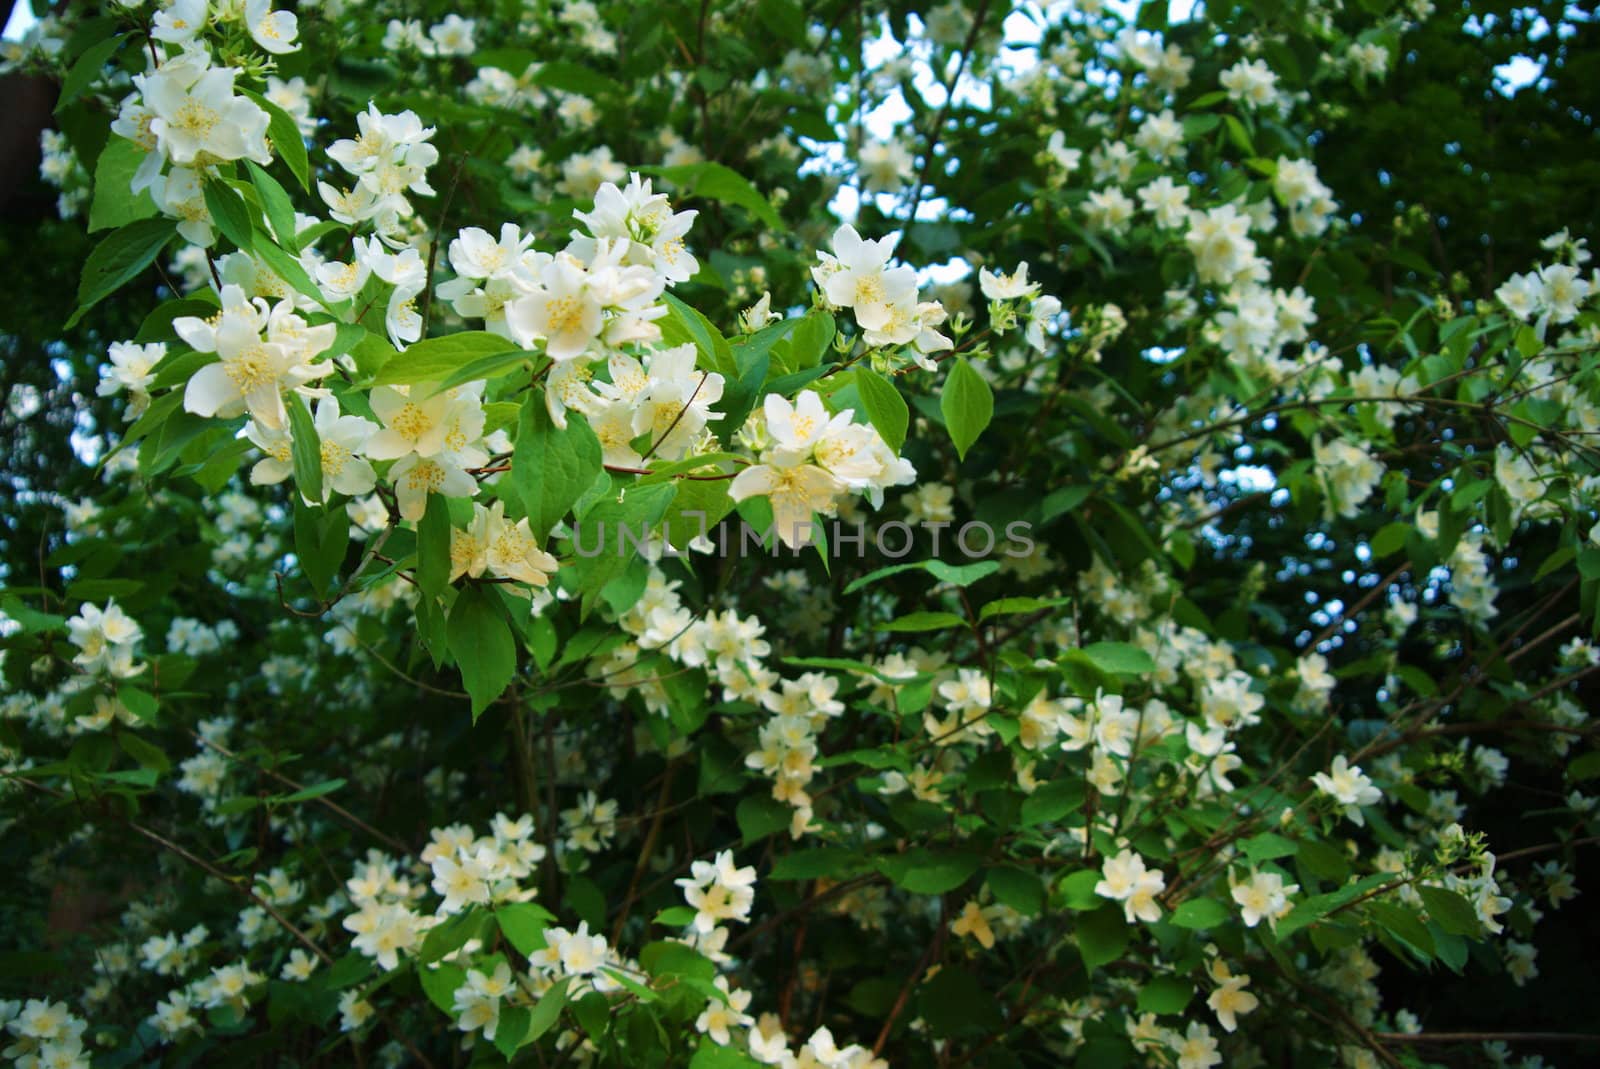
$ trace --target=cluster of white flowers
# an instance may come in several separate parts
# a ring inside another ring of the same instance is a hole
[[[1299,237],[1317,237],[1325,233],[1338,206],[1334,200],[1331,191],[1319,178],[1313,161],[1280,156],[1274,164],[1272,183],[1274,195],[1289,211],[1290,230]]]
[[[57,212],[63,219],[72,218],[82,213],[92,198],[92,184],[87,173],[74,152],[66,135],[56,129],[46,129],[40,132],[41,157],[39,171],[42,181],[62,191],[57,199]]]
[[[907,358],[928,371],[934,367],[927,355],[953,347],[951,340],[937,330],[946,320],[946,309],[937,301],[919,301],[916,271],[908,265],[891,266],[893,252],[900,238],[899,232],[877,240],[862,238],[852,225],[841,226],[832,237],[832,253],[818,251],[819,264],[810,270],[827,307],[833,310],[850,309],[868,347],[910,346]]]
[[[1152,923],[1160,919],[1162,909],[1155,899],[1166,887],[1164,875],[1158,870],[1147,869],[1143,858],[1131,849],[1124,849],[1115,856],[1106,858],[1102,866],[1102,878],[1094,887],[1095,894],[1122,903],[1127,922],[1131,924],[1141,920]]]
[[[0,1052],[21,1069],[91,1069],[91,1055],[84,1047],[84,1035],[88,1026],[84,1019],[71,1013],[66,1003],[29,998],[26,1002],[0,1000],[0,1024],[12,1038],[10,1043]]]
[[[789,547],[808,546],[814,539],[813,515],[834,516],[842,499],[852,493],[862,493],[877,507],[886,488],[910,483],[915,477],[914,467],[891,450],[872,426],[854,422],[852,409],[830,414],[816,391],[803,390],[792,403],[778,394],[768,394],[762,406],[739,432],[738,439],[759,457],[759,463],[743,468],[729,485],[730,496],[737,502],[757,495],[769,499],[778,538]]]
[[[1371,451],[1343,438],[1325,442],[1319,439],[1313,443],[1313,456],[1317,474],[1324,486],[1326,510],[1330,517],[1335,514],[1348,519],[1358,515],[1361,507],[1374,492],[1385,473],[1385,466]]]
[[[1589,252],[1580,241],[1576,244],[1577,256],[1572,264],[1560,263],[1538,266],[1527,272],[1514,274],[1495,291],[1495,296],[1515,318],[1525,321],[1534,321],[1541,336],[1550,324],[1565,325],[1575,320],[1581,306],[1600,289],[1600,278],[1583,276],[1578,267],[1589,259]]]
[[[1046,352],[1045,329],[1054,323],[1062,308],[1060,300],[1052,295],[1041,295],[1039,284],[1027,280],[1028,265],[1024,260],[1011,275],[979,269],[979,284],[982,294],[988,300],[992,326],[996,334],[1003,335],[1020,317],[1024,323],[1024,337],[1027,344],[1041,353]]]
[[[340,189],[325,181],[318,181],[318,190],[333,220],[353,226],[371,223],[380,239],[396,249],[406,245],[415,210],[406,193],[433,197],[434,191],[427,181],[427,170],[439,160],[438,150],[431,142],[435,128],[423,126],[417,115],[409,110],[388,116],[372,105],[357,117],[358,137],[335,141],[328,149],[328,156],[357,181],[350,189]],[[426,285],[426,278],[412,279],[407,275],[404,282],[389,278],[383,279],[402,289],[414,284],[413,297]],[[390,263],[375,255],[368,266],[382,277],[381,267]],[[360,286],[344,285],[351,293]]]
[[[421,21],[392,19],[387,23],[383,40],[383,48],[390,53],[414,52],[424,56],[442,58],[471,56],[477,49],[476,38],[477,25],[475,21],[453,13],[425,29]]]
[[[183,49],[158,61],[153,52],[150,71],[133,77],[135,91],[123,100],[111,130],[147,151],[135,173],[131,189],[135,193],[148,189],[156,206],[167,216],[177,219],[179,233],[194,245],[209,246],[215,239],[212,217],[204,197],[204,183],[218,164],[247,159],[266,166],[273,159],[267,138],[270,115],[254,101],[234,92],[239,69],[229,66],[213,66],[207,45],[200,33],[207,21],[207,0],[185,0],[158,14],[152,37]],[[256,24],[270,30],[278,13],[267,11]]]
[[[1219,83],[1231,101],[1244,105],[1254,111],[1276,110],[1280,115],[1287,114],[1292,102],[1289,96],[1279,88],[1277,75],[1263,59],[1250,60],[1240,59],[1219,74]]]
[[[124,679],[138,675],[145,666],[135,661],[137,648],[143,637],[142,628],[117,605],[113,599],[102,608],[91,604],[84,604],[77,615],[67,621],[69,637],[78,650],[72,661],[89,674]]]

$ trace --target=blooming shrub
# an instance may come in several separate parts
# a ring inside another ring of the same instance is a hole
[[[541,4],[124,2],[52,16],[8,62],[61,80],[41,168],[62,217],[97,235],[52,346],[18,359],[58,362],[83,404],[58,484],[11,479],[21,519],[5,527],[1,834],[13,971],[0,1002],[5,1057],[27,1067],[224,1063],[874,1067],[886,1065],[1408,1065],[1440,1052],[1396,976],[1427,970],[1515,988],[1538,981],[1541,920],[1575,896],[1579,849],[1597,842],[1594,733],[1581,688],[1599,665],[1597,279],[1584,236],[1562,231],[1480,283],[1416,252],[1446,220],[1410,203],[1390,222],[1347,211],[1318,150],[1408,64],[1407,38],[1446,18],[1427,4],[1208,5],[1179,19],[1163,4],[815,3]]]

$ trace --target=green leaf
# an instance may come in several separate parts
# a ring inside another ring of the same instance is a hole
[[[979,615],[980,621],[1004,615],[1013,615],[1028,614],[1069,604],[1072,600],[1067,597],[1038,598],[1034,597],[1006,597],[982,605]]]
[[[1000,566],[996,561],[980,561],[965,565],[951,565],[939,560],[928,560],[892,565],[875,570],[853,581],[845,587],[844,594],[851,594],[881,579],[897,574],[913,570],[922,570],[932,575],[940,581],[961,587],[965,587],[998,571]]]
[[[526,957],[547,946],[543,934],[544,930],[555,918],[547,910],[533,903],[513,903],[495,908],[495,918],[507,941]]]
[[[1065,777],[1049,781],[1039,786],[1022,803],[1019,819],[1022,826],[1027,827],[1058,821],[1069,814],[1081,809],[1085,801],[1085,788],[1081,779]]]
[[[510,352],[519,348],[511,341],[498,335],[482,331],[466,331],[418,341],[393,357],[380,369],[373,385],[410,385],[441,382],[473,361],[486,356]]]
[[[1230,916],[1226,908],[1214,899],[1203,897],[1185,900],[1173,911],[1170,921],[1178,927],[1192,929],[1207,929],[1219,927],[1227,922]]]
[[[292,440],[292,459],[296,484],[301,494],[308,500],[315,503],[323,501],[323,476],[320,437],[306,404],[301,398],[292,396],[286,400]]]
[[[1004,1017],[996,998],[996,992],[971,973],[954,964],[946,964],[933,976],[922,983],[918,991],[919,1014],[928,1024],[934,1035],[941,1036],[970,1035],[974,1037],[994,1037],[1004,1032]]]
[[[296,791],[276,800],[280,803],[289,804],[307,801],[335,792],[346,785],[347,780],[340,778],[333,778]]]
[[[766,879],[776,881],[790,881],[809,880],[824,877],[849,875],[861,869],[862,861],[856,853],[843,847],[833,846],[823,846],[794,852],[778,858]]]
[[[307,506],[298,496],[294,504],[294,526],[296,553],[303,573],[320,596],[325,593],[342,566],[349,544],[350,520],[344,509]]]
[[[129,684],[118,687],[117,697],[126,708],[139,720],[146,723],[153,723],[158,711],[158,704],[156,699],[148,693]]]
[[[683,928],[692,923],[697,911],[690,906],[674,906],[660,912],[653,918],[653,923],[670,928]]]
[[[1411,528],[1409,524],[1401,522],[1391,522],[1378,530],[1371,540],[1370,545],[1373,555],[1381,559],[1389,556],[1403,548]]]
[[[453,1018],[455,1014],[454,1005],[454,993],[465,981],[465,971],[459,967],[448,963],[417,968],[418,979],[430,1001],[440,1009]]]
[[[1112,674],[1143,675],[1155,671],[1155,661],[1142,649],[1127,642],[1096,642],[1080,651],[1100,670]]]
[[[1078,484],[1057,489],[1046,496],[1041,504],[1041,523],[1047,523],[1059,516],[1074,510],[1092,495],[1094,487],[1084,484]]]
[[[263,235],[256,241],[252,249],[253,254],[297,292],[325,307],[329,307],[320,290],[300,262]]]
[[[831,347],[835,337],[837,329],[833,316],[824,309],[817,308],[812,310],[802,317],[790,335],[786,358],[789,371],[800,372],[817,367]]]
[[[641,171],[663,177],[682,189],[685,198],[700,197],[737,205],[747,210],[768,228],[781,232],[787,229],[786,224],[767,198],[763,195],[744,177],[724,165],[713,161],[672,166],[640,167]]]
[[[622,573],[642,543],[659,522],[675,493],[675,487],[669,483],[629,487],[620,498],[610,496],[596,503],[574,527],[574,546],[579,558],[571,564],[577,590],[583,595],[586,606],[591,604],[605,586]]]
[[[505,1006],[500,1009],[493,1045],[508,1060],[527,1042],[527,1033],[531,1019],[531,1012],[526,1008],[518,1006]]]
[[[965,628],[968,622],[962,617],[950,612],[914,612],[879,625],[876,630],[890,632],[921,632],[954,628]]]
[[[1422,885],[1417,887],[1429,917],[1449,934],[1476,938],[1481,935],[1482,929],[1478,914],[1471,904],[1458,893],[1442,888]]]
[[[914,848],[903,854],[880,858],[877,863],[878,869],[898,886],[915,894],[941,894],[951,891],[965,883],[981,866],[982,856],[969,851]]]
[[[118,227],[157,214],[157,209],[147,189],[136,195],[131,191],[131,183],[140,164],[148,154],[140,145],[112,134],[95,165],[93,199],[90,210],[88,228],[91,232]]]
[[[255,243],[249,210],[240,195],[222,181],[212,178],[206,178],[203,187],[204,202],[218,231],[238,248],[247,251],[251,250]]]
[[[567,1002],[567,990],[573,978],[565,975],[543,994],[535,1004],[531,1011],[527,1030],[523,1038],[524,1043],[531,1043],[550,1030],[556,1023]]]
[[[438,596],[448,587],[451,568],[451,552],[452,530],[448,500],[440,494],[429,493],[424,513],[417,527],[417,558],[416,581],[418,587],[424,594]]]
[[[1293,856],[1298,852],[1299,846],[1298,842],[1270,832],[1260,834],[1242,842],[1240,847],[1253,864],[1258,865],[1265,861]]]
[[[1435,954],[1435,942],[1427,927],[1421,920],[1414,909],[1393,902],[1374,900],[1365,904],[1366,912],[1382,931],[1402,941],[1422,958],[1431,960]]]
[[[485,915],[475,907],[442,922],[430,929],[417,953],[417,959],[420,965],[430,964],[450,955],[463,946],[469,940],[478,936],[485,920]]]
[[[141,274],[156,258],[176,232],[176,222],[162,218],[139,220],[115,230],[91,251],[85,262],[79,284],[76,309],[66,324],[67,330],[76,325],[90,308]]]
[[[535,536],[541,539],[564,518],[578,499],[595,481],[603,466],[602,449],[591,428],[581,416],[569,412],[566,430],[557,428],[549,416],[543,394],[536,392],[523,402],[514,447],[511,476]]]
[[[266,217],[280,246],[293,255],[298,255],[299,248],[295,226],[295,210],[291,200],[281,184],[257,164],[247,159],[245,164],[261,200]]]
[[[959,457],[964,460],[968,450],[990,423],[995,408],[990,384],[962,358],[958,358],[955,365],[948,374],[940,397],[940,409],[946,426]]]
[[[669,316],[657,321],[661,325],[665,341],[672,345],[691,342],[696,346],[702,368],[723,374],[730,385],[739,380],[741,370],[734,358],[730,344],[717,328],[702,314],[669,292],[662,294],[662,300],[670,310]]]
[[[123,731],[118,733],[118,742],[125,752],[144,768],[159,773],[170,771],[171,763],[167,756],[160,748],[128,731]]]
[[[699,952],[685,944],[674,941],[658,941],[647,944],[639,953],[639,963],[652,977],[670,977],[699,978],[710,982],[718,972],[716,965]]]
[[[516,666],[515,644],[502,602],[480,586],[469,586],[461,591],[450,611],[447,627],[447,645],[460,670],[465,687],[471,697],[473,721],[504,691],[514,675]]]
[[[1085,966],[1086,973],[1092,973],[1095,969],[1118,959],[1130,942],[1131,934],[1120,905],[1108,905],[1080,917],[1076,930],[1077,944]]]
[[[1144,985],[1140,990],[1137,999],[1137,1010],[1142,1013],[1154,1013],[1160,1015],[1175,1015],[1183,1013],[1195,994],[1192,984],[1173,977],[1157,977]]]
[[[1012,866],[990,869],[986,875],[987,884],[997,900],[1026,916],[1034,916],[1042,911],[1045,899],[1045,889],[1039,877],[1028,870]]]
[[[746,1054],[731,1047],[720,1046],[709,1038],[703,1038],[689,1063],[689,1069],[761,1069],[762,1064]]]
[[[1101,908],[1105,903],[1094,890],[1102,878],[1099,869],[1084,869],[1073,873],[1061,880],[1058,889],[1062,894],[1064,903],[1068,909],[1077,912],[1088,912]]]
[[[904,443],[909,423],[909,409],[904,399],[896,388],[883,376],[865,365],[859,365],[855,372],[856,383],[867,415],[873,426],[892,450],[898,454]]]
[[[237,88],[236,92],[251,100],[266,111],[269,117],[268,136],[272,146],[305,191],[310,192],[310,170],[309,161],[302,136],[294,119],[280,107],[259,94],[244,88]]]
[[[505,352],[495,353],[472,360],[444,379],[440,384],[441,389],[449,389],[468,382],[495,378],[517,369],[526,368],[533,355],[521,350],[513,349]]]
[[[776,833],[789,830],[794,810],[787,805],[763,794],[748,796],[740,800],[735,811],[736,822],[740,830],[742,845],[749,845]]]
[[[126,38],[120,34],[98,42],[83,51],[68,71],[63,81],[55,107],[55,113],[59,115],[66,106],[87,91],[102,74],[107,63],[123,43]]]

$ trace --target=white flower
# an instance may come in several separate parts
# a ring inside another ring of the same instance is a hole
[[[484,534],[484,559],[488,570],[495,576],[510,579],[536,587],[544,588],[558,567],[557,559],[540,549],[527,518],[512,522],[504,516],[505,501],[498,500],[486,511]]]
[[[1334,758],[1329,772],[1317,772],[1310,778],[1317,788],[1343,807],[1347,817],[1358,825],[1364,825],[1364,817],[1359,807],[1376,804],[1382,800],[1382,793],[1362,771],[1358,766],[1351,766],[1345,756],[1341,754]]]
[[[172,321],[176,334],[198,352],[218,354],[219,361],[200,368],[190,379],[184,391],[184,410],[203,416],[228,419],[248,411],[253,420],[271,430],[281,430],[288,421],[282,394],[333,372],[332,363],[311,364],[310,359],[331,345],[337,328],[331,323],[310,327],[293,312],[291,302],[283,301],[270,311],[264,299],[247,300],[241,287],[226,284],[221,293],[222,311],[210,320],[183,316]]]
[[[996,301],[1020,298],[1030,298],[1039,292],[1039,283],[1029,283],[1027,277],[1028,264],[1024,260],[1011,275],[993,273],[984,268],[979,270],[979,281],[981,291],[988,300]]]
[[[1164,876],[1159,870],[1147,870],[1143,858],[1133,851],[1125,849],[1117,855],[1106,859],[1102,867],[1102,878],[1094,888],[1095,894],[1123,903],[1126,920],[1130,924],[1138,920],[1154,922],[1160,919],[1161,910],[1154,897],[1166,888]]]
[[[296,16],[289,12],[271,10],[272,0],[246,0],[245,11],[245,20],[251,36],[262,49],[272,54],[285,54],[298,50],[296,40],[298,29]]]
[[[916,303],[916,278],[914,270],[907,266],[888,268],[899,234],[876,240],[862,239],[853,226],[846,224],[838,229],[833,238],[834,257],[825,257],[823,266],[813,270],[829,302],[838,307],[852,309],[859,325],[866,330],[881,330],[890,323],[895,305]]]
[[[1275,927],[1277,921],[1290,910],[1289,896],[1300,889],[1296,884],[1285,885],[1281,876],[1273,872],[1255,872],[1248,881],[1234,886],[1231,892],[1234,902],[1240,906],[1242,919],[1247,927],[1256,927],[1264,917]]]
[[[505,311],[507,324],[518,344],[527,347],[542,338],[547,355],[558,361],[571,360],[584,354],[601,334],[603,304],[591,286],[589,276],[581,264],[570,256],[560,255],[543,267],[537,283],[526,295],[507,304]]]
[[[174,163],[218,162],[248,158],[262,165],[270,164],[272,157],[265,138],[270,116],[251,100],[233,95],[237,69],[229,67],[203,69],[191,64],[167,63],[150,74],[135,76],[135,82],[153,116],[148,127],[162,153]]]

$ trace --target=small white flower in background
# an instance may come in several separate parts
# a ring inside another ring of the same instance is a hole
[[[102,608],[86,603],[80,609],[79,613],[67,621],[69,637],[79,650],[73,661],[90,673],[104,673],[119,678],[126,678],[136,674],[142,667],[133,663],[133,648],[142,640],[143,632],[139,625],[118,606],[112,599]]]
[[[1173,1032],[1168,1042],[1177,1056],[1177,1069],[1208,1069],[1222,1064],[1223,1059],[1219,1051],[1217,1042],[1206,1025],[1196,1022],[1190,1022],[1184,1034]]]
[[[1212,980],[1220,986],[1208,996],[1207,1005],[1212,1009],[1223,1028],[1230,1033],[1237,1029],[1237,1016],[1249,1014],[1259,1006],[1259,1000],[1252,994],[1244,989],[1252,982],[1247,974],[1234,975],[1220,958],[1215,958],[1208,966],[1208,972]]]
[[[1028,268],[1027,262],[1023,260],[1013,274],[993,273],[980,267],[979,274],[980,290],[986,298],[992,301],[1015,299],[1028,299],[1033,297],[1039,292],[1039,283],[1029,283],[1027,276]]]
[[[1265,917],[1273,927],[1291,908],[1288,897],[1300,889],[1297,884],[1285,884],[1281,875],[1273,872],[1255,872],[1248,881],[1234,885],[1231,892],[1233,900],[1240,906],[1242,919],[1247,927],[1256,927]]]
[[[708,933],[722,922],[728,920],[747,921],[753,900],[756,871],[753,867],[735,868],[732,851],[721,851],[712,862],[694,861],[691,866],[691,876],[674,881],[684,889],[685,901],[696,910],[692,928],[701,933]]]
[[[318,966],[318,961],[304,950],[296,947],[292,952],[280,971],[280,978],[286,981],[294,982],[308,980]]]
[[[1334,758],[1329,771],[1316,773],[1310,778],[1317,788],[1343,807],[1345,815],[1356,824],[1364,826],[1364,816],[1359,807],[1376,804],[1382,800],[1382,793],[1362,771],[1358,766],[1351,766],[1345,756],[1341,754]]]
[[[517,990],[509,964],[501,960],[491,975],[475,969],[467,969],[465,982],[454,991],[453,1008],[457,1018],[457,1027],[464,1032],[482,1031],[485,1038],[493,1042],[497,1033],[502,1000]]]
[[[726,1046],[731,1042],[730,1030],[751,1025],[754,1019],[744,1012],[751,1002],[752,994],[748,991],[730,988],[728,979],[724,976],[717,976],[714,981],[716,987],[727,995],[727,1003],[712,997],[695,1022],[696,1031],[709,1036],[715,1043]]]
[[[439,56],[471,56],[476,49],[475,36],[476,24],[474,20],[466,19],[456,14],[450,14],[442,21],[429,29],[428,34],[433,53]]]
[[[263,50],[276,55],[286,54],[299,50],[296,41],[298,28],[296,15],[287,11],[272,11],[272,0],[246,0],[245,19],[250,35]]]
[[[154,12],[150,37],[165,43],[183,45],[192,40],[204,29],[208,18],[209,0],[174,0],[167,8]]]
[[[130,342],[113,342],[108,349],[109,365],[102,366],[96,394],[102,397],[113,396],[125,390],[130,395],[123,419],[130,420],[142,414],[149,404],[148,386],[153,378],[156,364],[166,356],[167,348],[163,342],[142,344]]]
[[[546,929],[545,934],[547,945],[554,953],[564,973],[576,976],[592,976],[608,961],[608,944],[603,936],[590,934],[586,920],[580,924],[577,930],[572,932],[556,927]]]
[[[1152,923],[1160,919],[1161,910],[1154,897],[1165,889],[1165,877],[1159,870],[1147,870],[1143,858],[1134,851],[1125,849],[1115,856],[1105,860],[1102,867],[1102,878],[1094,888],[1096,894],[1123,904],[1126,919],[1130,924],[1140,919]]]
[[[340,1027],[342,1032],[351,1032],[359,1029],[374,1016],[375,1012],[371,1004],[361,997],[360,990],[350,988],[339,996],[338,1007],[340,1014]]]

